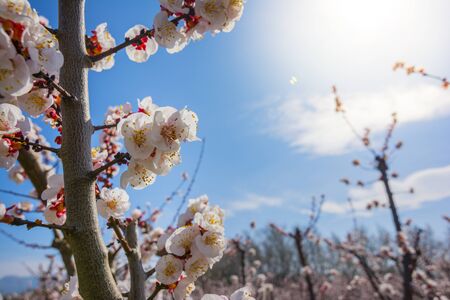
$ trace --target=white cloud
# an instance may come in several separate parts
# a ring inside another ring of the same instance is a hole
[[[262,207],[275,207],[283,205],[283,199],[278,197],[273,197],[260,195],[251,193],[246,195],[242,199],[231,202],[226,210],[228,213],[233,214],[233,212],[240,211],[256,210]]]
[[[442,167],[426,169],[418,171],[408,176],[402,180],[391,180],[391,188],[395,193],[395,199],[397,206],[401,209],[418,209],[423,203],[437,201],[450,197],[450,189],[448,188],[450,183],[450,165]],[[384,188],[381,182],[377,182],[371,186],[366,188],[350,188],[348,195],[352,200],[354,208],[358,212],[364,212],[368,203],[376,199],[382,203],[386,203],[386,197],[384,192]],[[343,214],[349,212],[350,208],[348,203],[340,203],[332,201],[324,203],[323,212],[335,214]],[[414,188],[414,194],[406,193],[410,188]]]
[[[336,214],[343,214],[347,212],[348,210],[348,205],[335,202],[325,201],[322,207],[322,211],[327,213]]]
[[[334,100],[331,94],[324,96],[317,96],[306,99],[295,97],[275,100],[263,106],[267,116],[264,126],[265,130],[272,135],[280,138],[299,151],[322,155],[342,154],[361,146],[355,138],[351,130],[345,123],[341,116],[334,112]],[[442,88],[437,84],[432,84],[423,84],[412,87],[404,87],[388,88],[384,91],[369,93],[341,94],[342,99],[348,116],[355,128],[362,133],[365,128],[370,128],[375,139],[383,133],[391,121],[391,114],[397,111],[400,126],[413,122],[424,121],[450,115],[450,93]]]

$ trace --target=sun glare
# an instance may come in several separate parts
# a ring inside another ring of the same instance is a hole
[[[271,11],[277,21],[260,37],[266,41],[267,35],[274,38],[269,45],[265,44],[265,51],[270,51],[270,56],[274,63],[291,72],[298,72],[291,67],[311,67],[311,70],[317,70],[317,62],[327,66],[327,70],[331,71],[344,68],[358,70],[358,68],[377,67],[387,70],[395,60],[402,59],[423,63],[429,65],[445,57],[449,47],[442,39],[447,39],[446,28],[450,25],[443,11],[450,8],[449,1],[435,0],[430,1],[402,0],[391,1],[387,0],[322,0],[314,1],[292,0],[286,0],[275,3],[266,3],[263,9],[267,11]]]

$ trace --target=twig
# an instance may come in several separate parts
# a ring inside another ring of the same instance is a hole
[[[169,288],[165,285],[157,283],[155,289],[151,295],[147,298],[147,300],[151,300],[155,299],[155,298],[161,290],[163,290]]]
[[[96,169],[90,172],[88,175],[90,178],[94,179],[101,173],[106,170],[110,167],[118,163],[120,164],[125,162],[127,160],[131,159],[131,157],[129,153],[118,153],[115,155],[115,159]]]
[[[110,217],[109,220],[108,224],[114,231],[116,235],[118,240],[120,243],[126,254],[127,255],[129,255],[133,253],[133,249],[130,247],[123,234],[122,230],[119,226],[119,220],[112,217]]]
[[[55,82],[53,78],[41,71],[32,75],[36,77],[36,78],[40,78],[45,80],[49,86],[53,87],[55,89],[61,94],[63,98],[72,100],[77,101],[79,100],[75,97],[75,96],[71,94],[65,89],[57,83]]]
[[[43,27],[52,34],[55,35],[57,35],[58,31],[57,29],[46,26]]]
[[[32,147],[33,150],[38,152],[44,150],[52,152],[56,154],[60,153],[59,152],[59,149],[43,145],[36,142],[31,142],[26,139],[13,137],[9,136],[4,136],[4,137],[13,141],[19,142]]]
[[[1,189],[0,188],[0,193],[4,193],[16,196],[27,198],[35,200],[42,200],[38,197],[32,196],[27,194],[19,193],[12,191]]]
[[[42,223],[42,221],[38,219],[35,221],[24,220],[19,218],[7,215],[3,218],[0,222],[8,224],[14,226],[26,226],[28,230],[29,230],[35,227],[39,227],[51,229],[58,229],[64,231],[71,231],[75,230],[75,228],[62,225],[50,224],[46,224]]]
[[[332,92],[335,97],[336,107],[336,112],[341,114],[341,115],[343,119],[356,137],[359,140],[363,143],[364,147],[374,155],[376,155],[376,151],[370,147],[368,143],[365,142],[365,138],[359,134],[355,127],[353,125],[348,118],[345,109],[344,109],[339,95],[336,86],[332,86]]]
[[[147,278],[151,277],[156,271],[156,270],[157,269],[153,268],[149,270],[145,273],[146,277]]]
[[[52,246],[42,245],[34,243],[28,243],[15,237],[9,233],[0,228],[0,233],[7,237],[13,241],[28,248],[45,250],[54,248]]]
[[[190,182],[181,202],[178,207],[173,219],[171,223],[172,224],[174,225],[184,205],[185,204],[194,184],[200,168],[201,162],[202,162],[205,149],[206,140],[204,137],[202,140],[202,144],[200,152],[196,166]]]
[[[149,29],[143,31],[138,35],[131,39],[127,39],[122,43],[99,54],[92,56],[89,57],[92,63],[98,62],[99,61],[111,55],[116,53],[121,50],[135,43],[139,43],[141,39],[145,37],[149,37],[150,38],[154,36],[155,30],[153,29]],[[191,15],[191,13],[187,14],[185,14],[173,19],[170,22],[176,25],[177,25],[179,21],[189,18]]]
[[[117,124],[105,124],[103,125],[93,126],[93,130],[94,132],[97,131],[105,129],[113,128],[117,127]]]

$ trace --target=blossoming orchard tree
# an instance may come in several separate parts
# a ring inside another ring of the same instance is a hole
[[[124,49],[133,62],[144,63],[161,47],[172,53],[180,51],[192,41],[200,39],[208,32],[214,34],[231,31],[243,13],[243,0],[160,0],[161,9],[150,26],[136,25],[127,31],[123,42],[117,43],[108,31],[106,23],[98,25],[91,35],[87,35],[85,25],[84,0],[59,0],[59,28],[50,28],[45,18],[39,16],[26,0],[0,0],[0,139],[0,166],[8,171],[11,178],[18,182],[30,179],[35,189],[34,197],[41,203],[35,210],[25,201],[9,207],[0,203],[0,219],[2,223],[19,226],[48,228],[54,232],[52,247],[58,249],[68,275],[71,279],[70,290],[63,292],[65,298],[104,299],[154,299],[161,290],[168,290],[175,299],[184,299],[195,287],[194,282],[222,257],[225,246],[223,212],[219,207],[209,205],[207,196],[190,200],[187,211],[180,215],[176,228],[158,229],[138,210],[125,219],[130,203],[126,188],[143,189],[152,184],[156,177],[168,174],[172,167],[180,163],[180,148],[182,143],[197,141],[197,115],[186,108],[158,107],[149,96],[139,101],[136,110],[129,103],[108,109],[103,124],[94,125],[90,116],[88,90],[88,73],[90,69],[99,72],[113,67],[115,53]],[[121,248],[127,257],[128,290],[120,290],[114,269],[114,257]],[[41,134],[41,130],[30,118],[41,118],[59,134],[51,146]],[[99,227],[98,214],[107,220],[108,227],[114,231],[115,239],[107,249]],[[144,271],[143,260],[156,254],[160,257],[153,268]],[[247,290],[241,289],[232,295],[231,299],[252,299]],[[120,177],[120,187],[113,187],[112,177],[119,175],[119,164],[127,167]],[[42,220],[27,220],[26,212],[43,212]],[[91,146],[92,134],[100,130],[100,145]],[[53,165],[56,158],[62,161],[63,173],[57,174]],[[223,299],[224,296],[204,295],[205,299]],[[145,285],[154,274],[157,282]],[[139,229],[144,241],[138,242]],[[117,249],[112,255],[108,248]],[[120,143],[123,138],[123,152]]]

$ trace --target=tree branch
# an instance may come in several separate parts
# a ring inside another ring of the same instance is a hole
[[[27,194],[19,193],[12,191],[1,189],[0,188],[0,193],[4,193],[16,196],[27,198],[35,200],[41,200],[40,198],[33,196]]]
[[[26,139],[13,137],[9,136],[5,136],[5,138],[21,143],[22,143],[28,146],[31,146],[34,151],[39,152],[43,150],[52,152],[58,155],[60,149],[55,148],[39,144],[40,143],[35,142],[31,142]]]
[[[147,279],[153,275],[156,271],[156,270],[157,269],[153,268],[149,270],[144,274],[146,275],[146,279]]]
[[[125,253],[127,256],[133,253],[133,250],[128,243],[123,234],[123,232],[119,224],[119,220],[114,218],[115,217],[110,217],[108,221],[108,226],[110,226],[116,234],[117,238],[125,252]]]
[[[145,299],[145,282],[147,277],[142,264],[141,259],[138,243],[137,225],[138,225],[137,221],[133,219],[127,226],[125,233],[128,244],[132,249],[131,253],[127,255],[128,263],[130,274],[130,290],[129,299]]]
[[[145,37],[149,37],[150,38],[154,36],[155,30],[153,29],[149,29],[142,32],[138,35],[131,39],[127,39],[122,43],[99,54],[92,56],[89,57],[92,63],[98,62],[99,61],[113,54],[114,54],[132,44],[140,42],[141,39]],[[188,13],[190,14],[185,14],[175,18],[172,20],[170,22],[176,25],[182,20],[190,17],[192,13]]]
[[[103,125],[93,126],[93,130],[94,132],[97,131],[105,129],[113,128],[117,127],[117,124],[105,124]]]
[[[7,232],[2,229],[0,229],[0,233],[7,237],[13,241],[28,248],[45,250],[54,248],[52,246],[42,245],[34,243],[28,243],[24,241],[17,238],[11,234]]]
[[[57,90],[61,95],[63,99],[67,99],[71,100],[78,101],[78,100],[75,96],[70,93],[64,88],[62,86],[55,82],[53,78],[41,71],[32,75],[35,76],[33,77],[44,79],[50,87],[51,87]]]
[[[155,299],[158,294],[160,291],[169,288],[165,285],[157,283],[155,289],[151,295],[147,298],[147,300],[151,300]]]
[[[62,225],[50,224],[45,224],[40,220],[33,221],[25,220],[15,217],[7,215],[3,218],[0,222],[8,224],[14,226],[26,226],[28,230],[29,230],[35,227],[39,227],[51,229],[58,229],[64,231],[73,231],[76,229],[75,228]]]
[[[88,177],[92,178],[90,179],[95,179],[99,174],[106,170],[110,167],[116,164],[120,164],[125,162],[127,160],[131,159],[131,157],[129,153],[117,153],[115,157],[115,159],[96,169],[90,172],[89,171]]]

